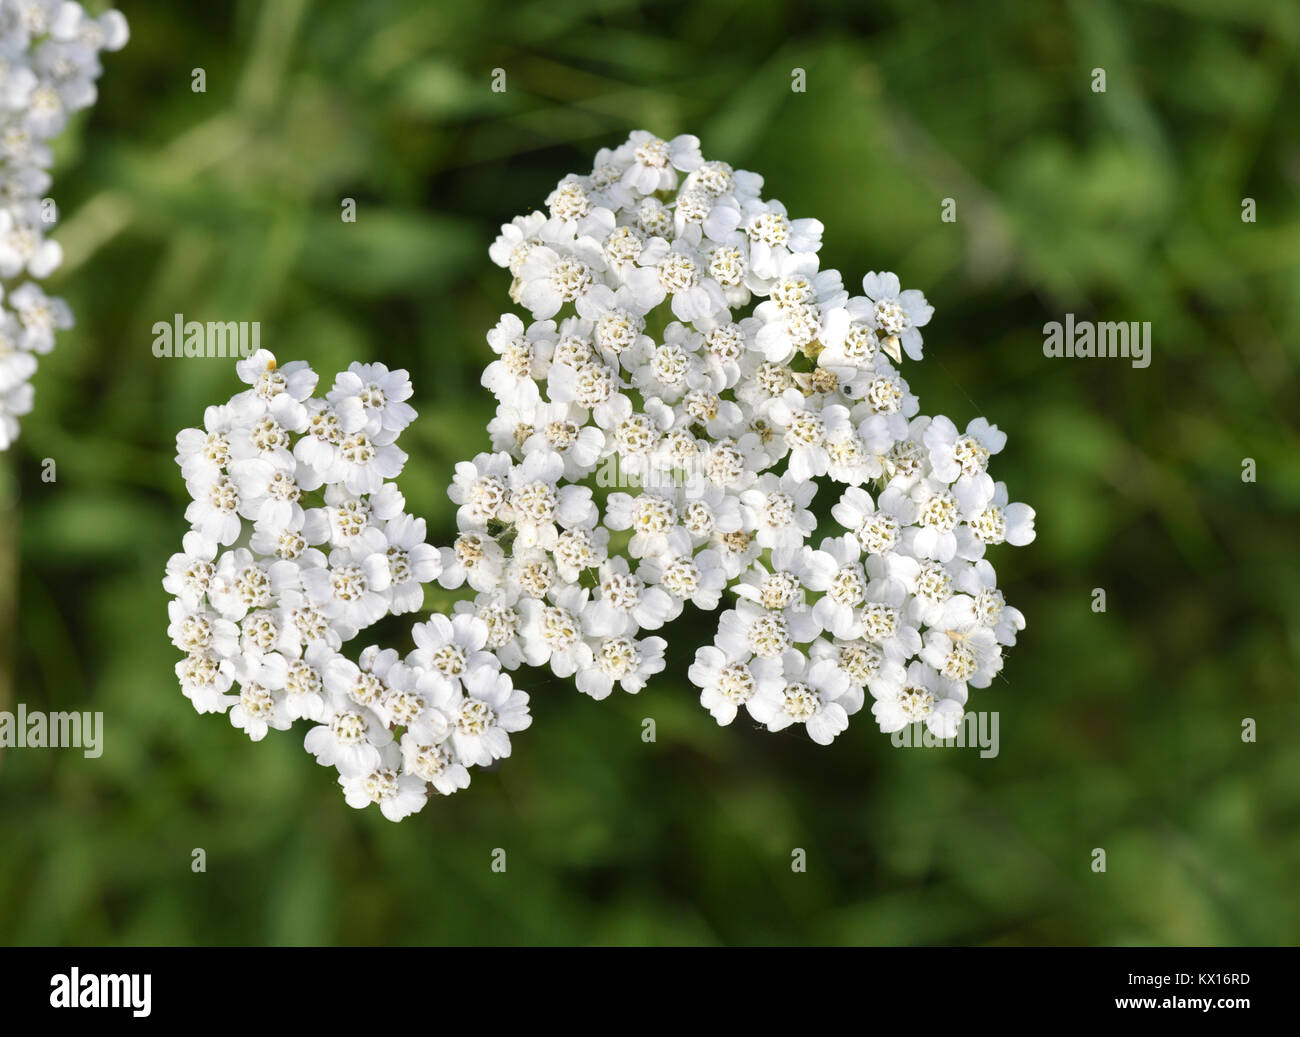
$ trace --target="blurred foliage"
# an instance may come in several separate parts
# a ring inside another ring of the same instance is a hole
[[[55,186],[67,263],[56,282],[80,320],[40,368],[36,409],[11,456],[21,492],[15,697],[34,709],[102,709],[107,727],[104,756],[11,750],[0,761],[0,940],[18,943],[1292,943],[1300,933],[1300,758],[1296,671],[1300,646],[1296,346],[1300,338],[1300,145],[1295,132],[1300,7],[1286,0],[941,4],[928,0],[802,5],[756,0],[671,5],[613,0],[125,3],[133,42],[107,60],[99,104],[61,140]],[[1030,622],[1003,675],[972,707],[1001,711],[1001,755],[894,749],[863,714],[833,747],[710,721],[683,678],[694,629],[679,629],[669,673],[641,694],[592,703],[558,680],[534,681],[534,722],[504,766],[398,826],[350,808],[291,733],[254,746],[219,718],[196,716],[175,685],[160,576],[185,527],[173,436],[238,387],[229,362],[153,358],[155,320],[260,320],[263,345],[329,373],[358,358],[411,369],[421,417],[402,442],[413,457],[401,481],[411,506],[446,543],[454,518],[443,492],[455,462],[483,448],[492,399],[477,383],[507,284],[485,253],[498,224],[541,203],[551,184],[636,127],[699,134],[706,154],[765,174],[770,194],[828,225],[823,259],[854,281],[869,269],[892,269],[936,304],[923,363],[906,371],[927,412],[992,418],[1012,437],[995,473],[1039,510],[1035,545],[993,555],[1008,595]],[[1153,364],[1043,358],[1042,325],[1063,316],[1153,322]],[[357,224],[339,222],[340,198],[358,199]],[[190,873],[193,847],[207,849],[208,873]],[[1258,223],[1241,222],[1242,198],[1257,199]],[[1108,872],[1091,873],[1092,848],[1107,849]],[[1258,483],[1241,482],[1242,458],[1258,461]],[[793,848],[807,850],[808,874],[791,873]],[[641,718],[657,720],[658,742],[641,742]],[[957,223],[938,219],[944,197],[958,201]],[[1091,612],[1092,588],[1107,589],[1108,612]],[[790,91],[792,68],[807,70],[807,93]],[[57,460],[57,483],[41,482],[41,459]],[[488,868],[495,847],[508,851],[506,874]],[[1244,717],[1258,721],[1258,743],[1242,743]],[[1094,67],[1107,70],[1105,94],[1089,89]],[[191,92],[191,69],[202,67],[208,91]],[[496,67],[507,71],[506,93],[488,88]]]

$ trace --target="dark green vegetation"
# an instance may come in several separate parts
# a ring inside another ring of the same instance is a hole
[[[107,60],[100,103],[61,139],[55,185],[67,262],[53,285],[79,317],[36,377],[37,407],[3,465],[17,478],[19,608],[2,661],[12,703],[106,713],[105,754],[10,752],[0,758],[0,941],[15,942],[1285,943],[1300,935],[1299,574],[1296,356],[1300,321],[1299,7],[1286,1],[942,5],[912,0],[824,9],[759,0],[672,6],[545,0],[519,6],[399,0],[170,4],[125,2],[134,40]],[[291,733],[254,746],[219,717],[198,717],[176,688],[160,576],[185,527],[173,435],[237,389],[232,363],[153,358],[151,324],[172,318],[261,321],[263,345],[329,375],[355,358],[410,368],[421,418],[402,440],[412,458],[400,484],[443,543],[454,516],[443,491],[455,463],[483,448],[492,399],[477,383],[508,281],[485,254],[499,223],[542,202],[551,184],[636,127],[699,134],[706,154],[765,174],[769,194],[828,225],[823,258],[853,282],[869,269],[892,269],[936,305],[923,363],[906,371],[925,408],[964,422],[982,412],[1011,436],[994,473],[1039,511],[1035,544],[993,553],[1005,590],[1029,623],[1000,680],[970,707],[1000,711],[1001,755],[893,749],[865,714],[829,750],[793,735],[715,727],[683,678],[692,626],[680,627],[672,672],[639,695],[594,703],[554,679],[534,684],[534,724],[502,767],[398,826],[352,809]],[[1070,312],[1082,319],[1152,322],[1153,363],[1043,358],[1041,326]],[[358,199],[358,223],[340,223],[340,198]],[[207,849],[207,874],[190,872],[192,848]],[[793,848],[807,850],[808,873],[791,874]],[[1257,200],[1258,223],[1241,222],[1242,198]],[[207,93],[190,92],[192,68],[206,69]],[[657,743],[640,741],[642,718],[657,720]],[[807,71],[807,93],[791,93],[791,69]],[[57,483],[41,482],[41,459],[57,460]],[[940,222],[943,198],[957,200],[957,223]],[[495,847],[509,853],[505,875],[488,867]],[[1091,92],[1093,68],[1107,69],[1107,93]],[[1095,847],[1108,851],[1106,874],[1089,870]],[[507,93],[489,91],[495,67],[507,70]],[[1108,612],[1091,611],[1094,587],[1107,589]],[[1244,457],[1257,460],[1258,482],[1242,483]],[[1258,742],[1242,743],[1245,717],[1258,721]]]

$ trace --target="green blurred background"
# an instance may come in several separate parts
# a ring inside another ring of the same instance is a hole
[[[8,943],[423,943],[1278,944],[1300,937],[1300,712],[1296,341],[1300,328],[1299,6],[1284,0],[945,5],[915,0],[817,7],[760,0],[646,6],[622,1],[125,3],[132,43],[106,58],[100,102],[59,140],[55,185],[67,262],[53,283],[79,318],[37,374],[37,406],[7,458],[16,504],[3,519],[0,623],[3,708],[103,710],[105,753],[14,751],[0,755],[0,941]],[[454,513],[444,494],[454,463],[484,448],[492,398],[477,384],[508,281],[485,255],[499,224],[540,204],[554,182],[636,128],[698,134],[706,154],[765,174],[768,194],[827,224],[823,260],[854,282],[869,269],[892,269],[936,305],[923,363],[906,371],[925,411],[964,421],[984,413],[1011,436],[995,472],[1038,511],[1036,543],[992,556],[1009,597],[1029,619],[1004,673],[970,708],[1000,711],[1001,755],[895,749],[864,713],[829,750],[798,736],[714,726],[683,677],[695,632],[679,625],[669,673],[640,694],[594,703],[557,680],[533,680],[535,722],[503,766],[399,825],[353,809],[290,733],[254,746],[222,718],[197,716],[176,686],[161,575],[185,528],[173,435],[240,387],[228,361],[154,359],[155,320],[260,320],[263,346],[329,374],[356,359],[410,368],[421,417],[402,439],[412,457],[400,484],[439,542],[449,542]],[[1064,315],[1153,322],[1153,363],[1043,358],[1041,326]],[[357,223],[339,221],[340,198],[358,199]],[[1257,200],[1258,223],[1241,222],[1242,198]],[[957,200],[957,223],[939,220],[942,198]],[[191,873],[193,848],[207,850],[207,873]],[[1091,92],[1094,67],[1107,70],[1107,93]],[[1108,851],[1106,874],[1091,871],[1093,848]],[[807,873],[791,872],[792,849],[807,851]],[[1258,482],[1241,481],[1244,457],[1258,462]],[[191,92],[192,69],[206,70],[207,93]],[[644,717],[656,719],[657,742],[640,741]],[[1095,587],[1107,590],[1108,612],[1090,610]],[[57,461],[57,482],[41,482],[42,459]],[[806,70],[807,92],[791,92],[792,69]],[[507,850],[508,871],[490,870],[493,849]],[[1242,743],[1245,717],[1258,722],[1258,742]],[[489,90],[496,67],[507,70],[507,92]]]

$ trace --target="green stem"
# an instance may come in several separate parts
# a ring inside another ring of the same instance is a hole
[[[18,575],[18,532],[17,481],[10,455],[0,452],[0,711],[9,711],[13,705],[14,685],[16,637]],[[0,749],[0,765],[5,754]]]

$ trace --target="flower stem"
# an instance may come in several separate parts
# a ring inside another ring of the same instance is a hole
[[[17,547],[18,533],[17,480],[9,454],[0,454],[0,710],[9,710],[13,704],[16,638],[15,634],[18,573]],[[5,754],[0,749],[0,764]]]

